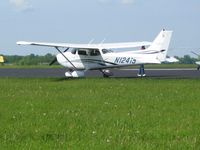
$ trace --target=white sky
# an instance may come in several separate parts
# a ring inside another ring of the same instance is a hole
[[[145,0],[50,0],[1,0],[0,5],[0,53],[8,55],[26,55],[32,53],[36,54],[57,53],[54,49],[50,48],[23,46],[15,45],[16,41],[23,40],[33,41],[54,42],[83,43],[88,43],[91,39],[95,39],[94,42],[99,43],[106,38],[105,42],[117,42],[148,41],[152,41],[161,29],[165,28],[174,31],[170,47],[169,55],[174,55],[183,56],[181,55],[191,54],[190,51],[193,50],[200,53],[200,0],[194,0]]]

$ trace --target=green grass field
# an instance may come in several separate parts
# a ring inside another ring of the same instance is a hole
[[[102,150],[107,149],[112,150],[131,149],[129,150],[138,149],[152,150],[159,149],[200,149],[200,80],[196,79],[134,79],[111,79],[97,78],[65,80],[48,78],[44,79],[28,79],[0,78],[0,149],[65,149],[74,150],[78,149],[85,150]]]

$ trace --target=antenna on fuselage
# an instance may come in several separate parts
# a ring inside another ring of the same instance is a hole
[[[88,46],[93,43],[95,39],[94,38],[90,40],[88,44]]]
[[[106,38],[105,38],[99,43],[99,47],[100,46],[105,42]]]

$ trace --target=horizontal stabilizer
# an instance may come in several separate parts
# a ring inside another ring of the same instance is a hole
[[[168,63],[172,63],[179,62],[179,60],[174,57],[168,57],[164,60]]]

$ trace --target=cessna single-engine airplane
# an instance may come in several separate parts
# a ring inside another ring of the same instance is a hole
[[[32,42],[20,41],[16,43],[19,45],[28,45],[41,46],[52,47],[56,48],[59,53],[56,57],[50,64],[51,66],[54,62],[58,61],[59,64],[67,68],[67,72],[65,74],[66,77],[84,77],[86,70],[100,70],[103,74],[104,77],[108,77],[114,75],[107,69],[112,68],[116,68],[136,65],[153,64],[159,64],[166,61],[166,57],[171,37],[173,31],[162,30],[158,35],[153,42],[139,42],[117,43],[112,43],[90,44],[80,44],[58,43],[50,43]],[[118,52],[111,50],[113,49],[126,48],[141,47],[148,46],[148,48],[141,50],[128,51]],[[61,48],[66,48],[62,53]]]

